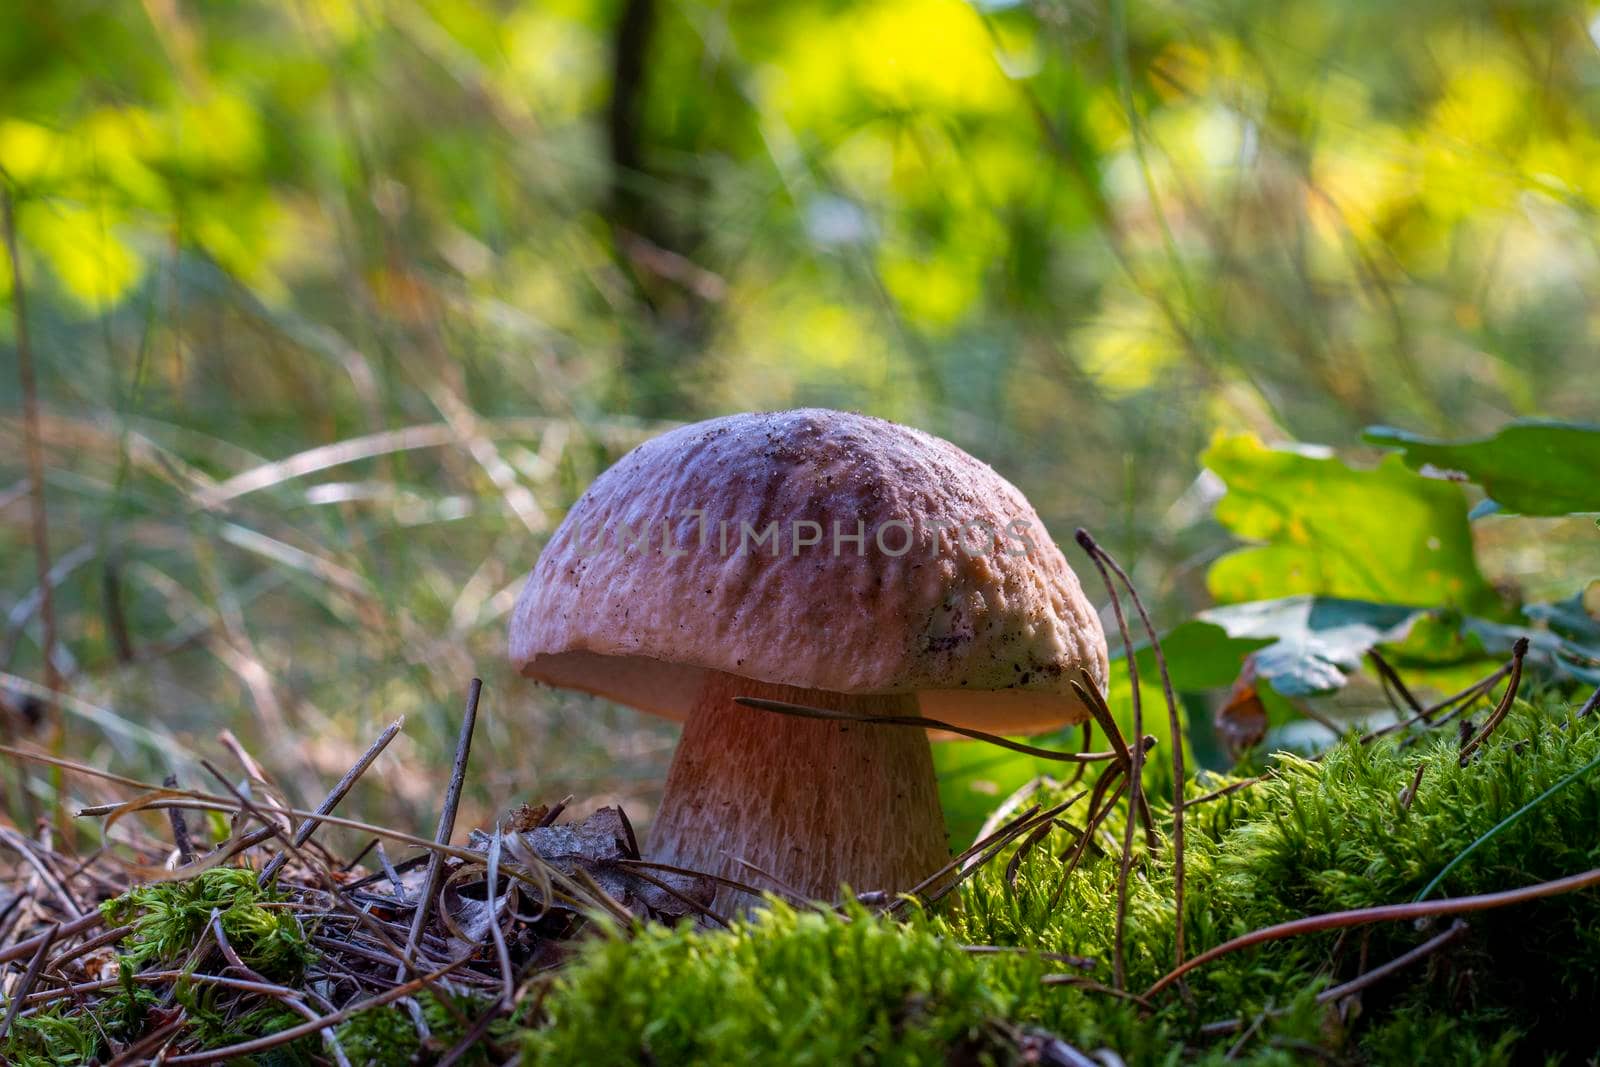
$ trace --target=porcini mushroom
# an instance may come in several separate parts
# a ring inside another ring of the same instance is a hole
[[[880,419],[821,409],[733,415],[675,429],[636,448],[600,476],[572,508],[542,553],[517,603],[510,626],[510,655],[523,674],[555,686],[586,691],[685,723],[650,837],[649,858],[766,887],[757,869],[807,897],[832,899],[843,882],[858,890],[906,890],[946,862],[949,853],[926,732],[915,728],[790,717],[737,704],[742,695],[869,716],[921,715],[996,733],[1030,733],[1080,721],[1088,714],[1069,686],[1084,670],[1102,691],[1108,674],[1105,634],[1075,575],[1023,495],[986,465],[940,438]]]

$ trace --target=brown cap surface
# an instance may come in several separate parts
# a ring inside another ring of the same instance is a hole
[[[510,654],[524,674],[557,686],[585,690],[674,719],[685,717],[708,670],[774,683],[844,693],[916,693],[923,715],[992,732],[1035,732],[1082,720],[1087,713],[1069,687],[1082,667],[1104,691],[1108,657],[1103,629],[1077,578],[1022,494],[985,464],[939,438],[880,419],[818,408],[731,416],[682,427],[642,444],[597,478],[552,536],[517,602],[510,628]]]

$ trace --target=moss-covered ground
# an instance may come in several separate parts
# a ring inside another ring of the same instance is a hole
[[[1017,1058],[1016,1031],[1041,1027],[1081,1050],[1109,1049],[1127,1063],[1221,1062],[1290,1063],[1320,1057],[1342,1062],[1483,1064],[1539,1061],[1588,1062],[1600,1044],[1589,1010],[1600,987],[1600,893],[1591,890],[1469,915],[1466,930],[1445,947],[1352,997],[1318,1004],[1318,993],[1398,956],[1447,929],[1452,919],[1375,924],[1276,941],[1222,957],[1144,1003],[1102,988],[1112,982],[1120,827],[1060,887],[1074,831],[1059,828],[1026,855],[1009,882],[1004,854],[968,881],[951,904],[895,923],[858,910],[840,917],[798,912],[781,904],[727,932],[655,929],[595,941],[559,979],[543,1003],[543,1025],[525,1035],[526,1062],[537,1064],[785,1062],[789,1064],[1003,1062]],[[1469,765],[1460,766],[1455,732],[1440,732],[1411,743],[1342,741],[1316,762],[1285,756],[1267,780],[1188,810],[1185,918],[1189,956],[1265,925],[1310,915],[1412,900],[1452,861],[1504,820],[1600,756],[1600,721],[1574,719],[1559,698],[1519,706]],[[1429,894],[1433,899],[1510,889],[1600,866],[1600,773],[1583,773],[1474,849]],[[1175,915],[1170,849],[1139,853],[1130,882],[1125,929],[1127,991],[1145,991],[1173,966]],[[1088,973],[1034,953],[1064,954],[1096,961]],[[1088,982],[1045,983],[1052,971],[1082,975]],[[1015,947],[1016,953],[973,953],[970,944]],[[1413,798],[1404,800],[1420,764],[1424,768]]]
[[[1123,809],[1093,831],[1082,861],[1068,873],[1088,802],[1080,799],[1013,864],[1015,845],[980,868],[939,904],[902,908],[894,919],[859,905],[837,913],[772,902],[731,929],[595,922],[562,965],[523,985],[516,1009],[480,1031],[471,1024],[495,1013],[489,993],[464,995],[449,1006],[423,991],[410,1009],[395,1003],[357,1013],[331,1030],[350,1064],[430,1063],[454,1049],[479,1064],[518,1054],[526,1064],[905,1064],[1064,1062],[1062,1050],[1127,1064],[1250,1063],[1591,1063],[1600,1042],[1589,1007],[1600,992],[1600,890],[1588,889],[1458,916],[1355,925],[1273,940],[1224,955],[1153,991],[1174,965],[1177,927],[1169,809],[1154,795],[1155,848],[1137,841],[1124,908],[1118,908]],[[1453,728],[1362,744],[1353,734],[1314,760],[1275,756],[1265,777],[1217,797],[1218,782],[1190,783],[1183,921],[1188,958],[1271,924],[1371,906],[1510,890],[1600,868],[1600,717],[1578,718],[1566,699],[1549,694],[1521,703],[1464,767]],[[89,1064],[146,1035],[181,1009],[189,1048],[222,1047],[300,1024],[284,1000],[243,1001],[235,990],[180,977],[162,986],[145,980],[190,966],[214,914],[245,973],[298,989],[319,966],[316,926],[246,868],[216,867],[189,879],[141,886],[101,907],[107,923],[131,928],[106,950],[114,983],[88,1007],[66,998],[17,1015],[0,1051],[16,1064]],[[252,1063],[328,1063],[335,1042],[309,1035],[258,1054]],[[1349,995],[1325,995],[1425,944],[1431,950]],[[1125,977],[1115,988],[1119,909]],[[1046,806],[1070,791],[1051,785],[1033,799]]]

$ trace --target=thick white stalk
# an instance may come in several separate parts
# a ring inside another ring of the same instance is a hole
[[[708,675],[680,740],[650,837],[650,859],[727,877],[764,889],[776,888],[732,857],[740,857],[780,878],[787,888],[812,899],[835,900],[842,882],[857,892],[906,890],[937,869],[949,854],[927,735],[917,728],[819,721],[756,710],[733,703],[736,696],[749,696],[869,715],[917,714],[915,696],[858,696],[763,683],[714,671]],[[742,894],[721,890],[716,905],[735,911],[755,902]]]

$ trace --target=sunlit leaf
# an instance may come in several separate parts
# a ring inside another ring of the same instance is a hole
[[[144,264],[140,256],[119,237],[116,231],[120,218],[110,209],[97,211],[89,208],[58,202],[47,205],[29,204],[21,215],[19,228],[28,245],[41,254],[66,291],[87,306],[96,307],[116,301],[142,276]]]
[[[1119,298],[1077,336],[1083,370],[1102,388],[1113,394],[1129,394],[1148,388],[1173,371],[1183,357],[1159,321],[1159,310],[1134,293],[1123,291]]]
[[[214,90],[200,100],[185,103],[163,118],[170,139],[163,153],[174,163],[191,172],[248,173],[258,165],[263,148],[259,117],[250,101],[239,94]]]
[[[826,10],[793,20],[793,35],[767,75],[770,98],[790,120],[802,126],[826,127],[864,107],[885,110],[928,108],[988,111],[1014,103],[989,39],[972,6],[952,0],[901,0]]]
[[[1429,467],[1459,472],[1480,485],[1504,509],[1528,515],[1558,515],[1576,512],[1600,512],[1600,425],[1527,420],[1510,423],[1489,437],[1450,443],[1387,427],[1370,427],[1363,436],[1370,442],[1403,449],[1405,463],[1414,468]]]
[[[885,287],[909,317],[922,324],[933,327],[951,326],[974,304],[981,291],[981,266],[959,256],[943,255],[922,257],[885,255],[879,266]]]
[[[1476,566],[1464,494],[1457,485],[1416,475],[1394,456],[1370,470],[1352,468],[1332,456],[1267,447],[1252,435],[1219,436],[1202,457],[1203,463],[1222,478],[1229,490],[1216,507],[1216,519],[1240,537],[1265,544],[1231,552],[1212,566],[1207,579],[1212,596],[1226,603],[1308,594],[1399,604],[1454,607],[1490,616],[1502,614],[1498,599]]]
[[[59,177],[67,152],[63,139],[55,132],[41,125],[14,119],[0,120],[0,160],[4,160],[7,172],[13,181],[23,185],[32,185],[48,179]]]

